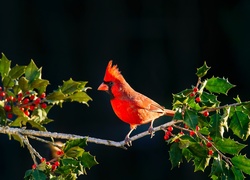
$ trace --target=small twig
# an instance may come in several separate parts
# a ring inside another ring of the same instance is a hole
[[[27,137],[20,134],[17,136],[19,136],[27,147],[35,164],[38,164],[36,160],[36,156],[37,157],[40,159],[43,157],[33,148],[29,142],[28,138]]]
[[[35,136],[29,135],[28,136],[29,138],[34,139],[41,142],[55,146],[55,147],[62,148],[62,146],[51,141],[46,140]]]
[[[233,166],[233,165],[230,160],[230,158],[226,156],[221,152],[219,151],[212,141],[209,140],[199,132],[197,132],[197,134],[199,137],[207,142],[210,142],[214,150],[216,150],[220,156],[224,159],[225,159],[225,160],[229,165]]]
[[[208,108],[199,112],[200,113],[202,114],[206,111],[210,112],[218,110],[223,109],[227,107],[235,107],[243,104],[242,103],[241,101],[240,103],[236,103],[230,104],[225,105],[213,108]]]

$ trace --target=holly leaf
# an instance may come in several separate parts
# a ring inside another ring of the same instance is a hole
[[[238,156],[234,156],[231,160],[233,164],[234,165],[245,173],[249,175],[250,175],[250,158],[249,160],[246,156],[240,155]]]
[[[73,93],[77,91],[81,91],[85,88],[83,87],[88,83],[86,82],[82,82],[74,81],[70,78],[68,81],[64,81],[62,87],[60,88],[63,93],[65,94],[69,94]]]
[[[203,93],[201,95],[202,104],[205,106],[210,107],[215,107],[219,105],[220,103],[221,102],[217,100],[217,96],[213,95],[214,94],[210,94],[208,93],[203,91]]]
[[[213,77],[209,79],[208,78],[205,88],[212,93],[221,93],[227,95],[227,93],[231,88],[235,86],[236,85],[231,84],[227,79],[217,77]]]
[[[75,146],[71,148],[66,151],[65,154],[67,157],[76,158],[80,156],[82,156],[83,152],[84,154],[84,149],[79,147],[80,146]]]
[[[15,79],[13,79],[8,75],[9,76],[5,76],[3,80],[3,86],[7,88],[13,87],[15,85],[14,80]]]
[[[201,143],[195,142],[191,142],[188,148],[193,155],[194,156],[198,158],[203,158],[207,157],[207,149],[204,147],[199,144]]]
[[[224,129],[223,128],[221,120],[222,120],[220,115],[218,114],[213,114],[215,115],[210,116],[210,128],[209,126],[210,135],[211,137],[215,138],[219,137],[217,138],[223,138]]]
[[[7,58],[2,52],[2,58],[0,60],[0,73],[2,77],[2,81],[9,73],[10,69],[11,61],[7,59]]]
[[[86,94],[88,93],[82,92],[77,92],[67,97],[67,99],[70,99],[72,101],[76,101],[80,103],[83,103],[87,105],[89,104],[87,103],[89,100],[93,100]]]
[[[199,170],[204,172],[205,168],[209,165],[210,157],[205,157],[201,158],[194,158],[194,161],[193,159],[195,168],[194,172],[199,171]]]
[[[21,77],[19,80],[19,85],[20,89],[24,92],[27,92],[29,89],[29,84],[27,83],[29,83],[28,79],[24,78],[26,77]]]
[[[39,70],[38,68],[32,59],[31,61],[27,67],[25,71],[25,76],[28,81],[32,82],[37,79],[40,79],[41,77],[41,67]]]
[[[59,91],[55,91],[47,95],[46,99],[50,101],[51,103],[59,101],[64,100],[66,96],[65,95],[61,90],[57,90]]]
[[[41,131],[46,131],[46,128],[42,125],[39,123],[32,120],[29,120],[28,122],[32,127],[37,129]]]
[[[170,160],[172,165],[172,169],[177,166],[179,166],[182,161],[182,151],[179,147],[179,144],[177,143],[173,143],[170,147],[169,156],[170,154]]]
[[[173,94],[173,105],[176,105],[184,103],[188,100],[188,94],[189,94],[194,90],[190,89],[185,89],[187,90],[184,90],[176,94]]]
[[[187,109],[185,112],[184,117],[184,121],[190,128],[194,130],[196,127],[198,123],[198,117],[197,113],[191,110]]]
[[[215,158],[213,160],[211,171],[210,176],[214,176],[221,177],[224,173],[225,175],[225,171],[227,171],[229,169],[225,162],[220,160],[221,159]]]
[[[82,138],[84,139],[76,139],[67,141],[63,150],[64,150],[65,153],[70,149],[74,147],[78,146],[82,148],[85,148],[87,145],[87,138]]]
[[[40,179],[38,180],[43,180],[47,179],[47,178],[46,174],[42,171],[36,169],[34,170],[30,170],[26,171],[24,178],[25,180],[29,180],[32,179],[36,180]]]
[[[174,115],[173,119],[178,119],[179,120],[183,119],[183,115],[182,114],[181,109],[177,109]]]
[[[9,124],[9,126],[20,127],[25,126],[28,120],[28,119],[27,115],[26,117],[17,117],[14,121]]]
[[[196,74],[199,78],[203,77],[207,74],[208,70],[212,67],[208,67],[205,61],[203,65],[203,66],[199,68],[197,68],[197,70]]]
[[[234,179],[236,180],[240,180],[244,179],[244,176],[241,170],[238,168],[234,166],[232,166],[231,169],[234,175]]]
[[[39,94],[43,92],[45,92],[46,88],[49,84],[49,81],[44,79],[35,79],[31,84],[31,88],[33,89],[37,89]]]
[[[233,115],[230,123],[229,128],[231,128],[234,134],[238,136],[240,138],[244,140],[248,140],[247,139],[250,133],[250,120],[248,115],[240,111],[235,111]]]
[[[60,160],[62,161],[61,162],[62,166],[59,166],[57,170],[57,172],[60,172],[61,176],[65,177],[63,178],[66,179],[76,179],[76,175],[86,174],[86,172],[85,170],[81,164],[81,162],[75,159],[69,158],[64,158]]]
[[[219,139],[221,138],[216,138],[214,142],[215,145],[221,152],[230,154],[234,155],[239,154],[239,153],[242,149],[246,147],[246,145],[240,143],[229,138]]]
[[[26,66],[19,66],[17,65],[11,69],[9,73],[9,75],[12,79],[16,79],[21,77],[25,72]]]
[[[84,167],[89,169],[95,165],[99,164],[98,163],[96,160],[95,156],[93,156],[88,152],[84,152],[83,154],[79,159],[81,162],[83,166]]]

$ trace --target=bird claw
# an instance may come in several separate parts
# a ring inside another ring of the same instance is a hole
[[[132,146],[132,142],[129,136],[126,136],[124,142],[125,140],[125,144],[128,146]]]
[[[154,129],[151,125],[148,130],[148,132],[151,136],[152,139],[154,135],[155,135],[154,132]]]

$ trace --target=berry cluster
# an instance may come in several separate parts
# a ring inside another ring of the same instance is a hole
[[[50,163],[50,161],[46,161],[46,160],[45,158],[41,158],[40,160],[41,164],[44,163],[46,164],[46,168],[50,170],[52,172],[53,172],[60,166],[60,162],[58,160],[56,161],[55,162],[53,158],[53,164],[52,162],[51,164],[52,160]],[[61,156],[65,153],[61,150],[60,150],[55,153]],[[39,168],[39,165],[33,164],[32,167],[32,169],[36,169]]]
[[[47,104],[45,102],[46,94],[44,93],[39,94],[39,95],[34,91],[28,91],[24,93],[23,92],[19,92],[15,97],[12,92],[5,92],[1,86],[0,88],[0,100],[4,101],[4,109],[6,113],[6,115],[8,119],[13,119],[15,114],[13,112],[13,108],[14,106],[19,107],[19,108],[26,116],[30,116],[31,112],[38,108],[43,108],[44,110],[47,106]]]
[[[164,140],[168,140],[172,134],[173,128],[174,127],[170,126],[167,128],[167,131],[165,131]]]
[[[199,89],[196,87],[194,87],[192,92],[190,93],[190,97],[195,97],[195,102],[197,103],[201,103],[202,101],[201,97],[199,95],[197,96]],[[204,111],[203,114],[206,118],[207,117],[209,116],[209,112],[208,111]]]
[[[168,140],[172,137],[171,136],[173,137],[173,142],[177,142],[176,143],[180,142],[180,138],[185,134],[183,131],[183,130],[189,132],[189,135],[192,137],[196,135],[197,135],[198,138],[198,136],[197,132],[201,129],[200,128],[199,126],[196,126],[195,130],[190,130],[188,126],[185,124],[184,123],[184,128],[178,126],[176,127],[182,130],[178,133],[178,135],[173,134],[173,127],[171,126],[167,127],[165,131],[164,140],[166,141],[170,141]],[[213,153],[213,148],[212,139],[209,135],[206,139],[207,140],[202,140],[200,143],[201,146],[206,145],[206,146],[208,149],[208,155],[212,156],[214,152]]]

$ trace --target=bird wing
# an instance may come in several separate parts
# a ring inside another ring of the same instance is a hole
[[[160,113],[164,113],[165,109],[165,108],[157,103],[151,99],[139,93],[138,93],[134,100],[135,100],[137,107],[153,112]]]

